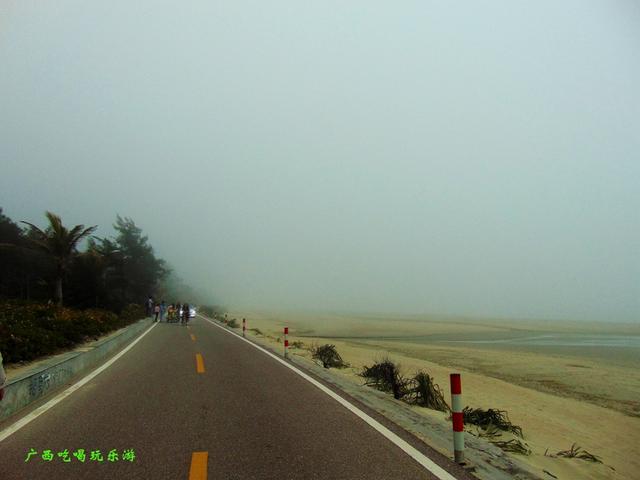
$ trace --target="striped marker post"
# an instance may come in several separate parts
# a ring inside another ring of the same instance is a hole
[[[459,464],[464,464],[464,430],[463,413],[462,400],[461,377],[458,373],[450,373],[452,415],[453,427],[454,451],[454,461]]]
[[[246,333],[246,320],[244,317],[242,321],[243,322],[242,329],[242,334],[244,338],[246,336],[245,331]]]
[[[288,327],[284,327],[284,357],[287,358],[288,358],[288,356],[289,344],[287,336],[288,336]]]

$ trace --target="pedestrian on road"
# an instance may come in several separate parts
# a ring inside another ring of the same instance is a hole
[[[157,322],[159,321],[160,309],[160,305],[158,304],[156,304],[154,308],[154,314],[155,316],[154,321]]]
[[[0,353],[0,400],[2,400],[4,396],[4,387],[6,383],[6,375],[3,366],[3,361],[1,351]]]
[[[153,298],[150,294],[145,304],[146,312],[146,316],[152,316],[153,314],[153,309],[154,303]]]
[[[164,299],[163,301],[162,299],[160,306],[160,320],[161,322],[164,321],[165,314],[167,310],[167,306]]]
[[[182,321],[183,325],[185,325],[188,323],[189,319],[189,306],[188,304],[184,304],[183,306],[183,310]]]

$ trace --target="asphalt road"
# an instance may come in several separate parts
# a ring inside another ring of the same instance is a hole
[[[191,479],[436,479],[416,461],[353,413],[290,369],[238,338],[200,318],[195,318],[189,328],[174,324],[158,323],[127,353],[88,383],[24,427],[0,442],[0,480],[26,479]],[[465,472],[406,433],[399,433],[413,445],[462,479],[470,478]],[[0,431],[17,419],[0,424]],[[86,459],[82,462],[80,448],[85,450]],[[54,458],[47,461],[49,449]]]

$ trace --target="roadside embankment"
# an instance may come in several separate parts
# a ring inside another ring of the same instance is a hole
[[[86,370],[96,366],[128,344],[142,333],[151,323],[150,319],[143,319],[95,341],[79,347],[72,351],[38,361],[31,365],[20,368],[11,368],[7,370],[8,382],[6,386],[4,399],[0,403],[0,422],[69,382],[72,378]]]

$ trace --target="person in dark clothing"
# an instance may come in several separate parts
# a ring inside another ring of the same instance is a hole
[[[188,323],[189,319],[189,310],[190,312],[189,306],[188,304],[184,304],[183,307],[182,322],[185,326]]]

